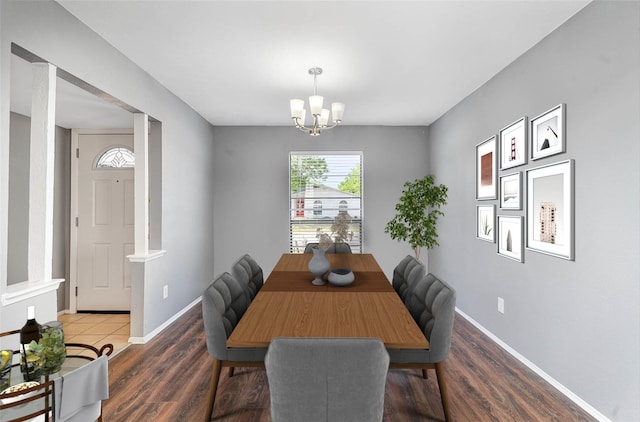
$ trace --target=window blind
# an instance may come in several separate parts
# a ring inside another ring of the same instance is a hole
[[[354,253],[362,253],[362,223],[363,219],[362,198],[362,152],[313,153],[307,152],[300,153],[292,152],[290,156],[290,253],[302,253],[308,243],[319,242],[321,235],[327,235],[334,241],[342,241],[349,244]]]

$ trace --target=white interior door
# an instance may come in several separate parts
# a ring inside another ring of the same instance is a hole
[[[115,147],[126,147],[133,152],[133,135],[113,134],[79,134],[78,139],[78,210],[77,233],[77,311],[123,311],[130,310],[130,288],[131,284],[130,263],[126,256],[134,253],[134,169],[118,167],[102,168],[96,167],[98,159],[106,152]]]

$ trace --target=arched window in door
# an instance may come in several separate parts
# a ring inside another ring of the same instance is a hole
[[[110,168],[133,168],[135,165],[135,157],[133,151],[126,147],[120,146],[113,147],[105,151],[98,159],[95,167],[103,169]]]

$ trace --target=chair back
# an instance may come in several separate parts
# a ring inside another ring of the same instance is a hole
[[[227,272],[225,272],[216,278],[204,291],[202,299],[202,308],[207,347],[209,354],[218,360],[228,360],[228,354],[226,340],[233,330],[248,307],[250,301],[247,293],[240,283]]]
[[[402,301],[406,303],[409,294],[415,285],[425,274],[425,266],[421,262],[411,255],[407,255],[395,268],[393,274],[392,285],[393,287],[400,297]]]
[[[455,313],[456,293],[452,287],[437,278],[432,274],[427,274],[416,283],[407,299],[406,306],[430,343],[429,354],[429,361],[433,363],[444,361],[448,355],[450,348]]]
[[[345,243],[336,243],[335,242],[334,247],[335,248],[334,253],[339,254],[350,254],[353,252],[352,251],[349,244]]]
[[[265,360],[265,364],[271,399],[272,422],[291,421],[382,421],[384,404],[384,391],[389,362],[389,356],[383,344],[379,339],[365,338],[277,338],[271,341]]]
[[[345,243],[331,243],[331,244],[326,251],[326,253],[349,254],[353,253],[349,244]],[[317,248],[320,244],[316,242],[312,242],[307,244],[304,251],[305,254],[313,254],[313,248]]]
[[[233,264],[232,271],[234,278],[242,284],[248,291],[250,301],[252,301],[255,296],[261,288],[264,282],[263,273],[262,269],[254,259],[250,255],[245,254]]]

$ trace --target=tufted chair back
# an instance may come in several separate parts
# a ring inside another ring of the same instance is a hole
[[[408,254],[394,269],[392,284],[393,287],[400,297],[402,301],[406,303],[409,294],[415,285],[425,274],[425,267],[419,260]]]
[[[407,300],[406,305],[409,311],[422,330],[430,343],[429,354],[429,361],[434,363],[444,361],[448,355],[450,349],[455,311],[456,294],[454,289],[431,274],[427,274],[416,283]]]
[[[265,364],[270,393],[272,422],[302,421],[311,422],[342,421],[365,421],[370,422],[383,420],[385,384],[389,365],[389,355],[381,340],[370,338],[276,338],[271,341],[265,360]]]
[[[245,254],[233,264],[232,269],[234,278],[240,282],[248,291],[250,301],[252,301],[257,293],[262,287],[264,281],[262,268],[258,264],[250,255]]]
[[[202,299],[202,308],[206,337],[207,348],[210,355],[219,360],[228,360],[226,341],[246,310],[250,302],[248,295],[240,283],[228,273],[226,272],[219,276],[205,289]]]
[[[332,243],[326,251],[326,253],[347,254],[351,254],[352,252],[349,244],[345,243]],[[304,253],[307,254],[311,254],[313,253],[312,249],[318,247],[320,243],[314,242],[316,243],[308,243],[305,248]]]

